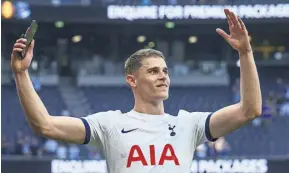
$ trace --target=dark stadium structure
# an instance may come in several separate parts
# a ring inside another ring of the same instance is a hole
[[[250,36],[261,84],[263,103],[263,111],[261,117],[225,137],[230,150],[222,155],[217,153],[216,149],[209,149],[211,144],[207,144],[206,156],[202,157],[196,152],[194,162],[214,160],[233,161],[238,161],[255,165],[257,160],[266,161],[266,171],[261,171],[261,166],[255,166],[263,173],[288,173],[289,167],[289,25],[289,17],[288,12],[283,14],[281,9],[289,9],[289,1],[249,0],[220,0],[216,1],[204,0],[139,0],[88,0],[62,1],[29,0],[25,1],[11,1],[15,10],[10,18],[2,14],[1,51],[1,77],[2,153],[2,166],[6,165],[2,171],[6,173],[18,173],[23,170],[30,173],[47,173],[54,169],[54,173],[60,173],[57,167],[62,164],[61,160],[78,160],[80,164],[89,160],[102,164],[104,159],[99,147],[95,147],[84,145],[77,145],[79,152],[75,158],[70,158],[69,154],[71,145],[57,142],[58,146],[66,147],[67,153],[65,158],[61,158],[57,152],[50,153],[45,150],[47,139],[42,138],[32,132],[27,122],[19,100],[9,61],[12,47],[15,41],[28,27],[32,19],[36,19],[39,27],[35,37],[36,43],[34,51],[34,57],[30,70],[34,86],[45,105],[51,115],[82,117],[98,112],[112,110],[130,111],[133,107],[134,102],[133,94],[125,82],[123,69],[125,60],[129,55],[142,48],[153,48],[162,51],[166,57],[172,82],[169,99],[165,101],[165,111],[174,116],[181,108],[189,111],[212,112],[236,102],[239,98],[239,88],[240,69],[238,63],[238,54],[216,33],[215,28],[221,28],[227,31],[227,24],[224,19],[210,17],[208,12],[201,18],[182,19],[165,17],[160,19],[137,19],[133,20],[119,19],[109,19],[108,7],[126,5],[133,7],[178,5],[200,7],[204,5],[216,5],[220,7],[224,5],[242,5],[247,6],[251,13],[258,14],[265,10],[267,15],[256,17],[249,17],[243,16]],[[279,13],[269,13],[270,8],[280,9]],[[257,9],[250,8],[258,3]],[[90,170],[82,165],[83,170]],[[33,147],[37,148],[35,153]]]

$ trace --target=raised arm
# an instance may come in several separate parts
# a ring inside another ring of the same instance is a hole
[[[240,78],[241,98],[239,103],[226,107],[217,111],[211,116],[210,123],[210,129],[211,135],[215,138],[225,135],[241,127],[261,114],[262,108],[262,101],[260,88],[259,79],[256,67],[254,60],[252,49],[249,41],[248,32],[242,20],[233,13],[226,9],[225,8],[225,12],[229,25],[230,35],[226,34],[223,30],[217,28],[217,33],[221,35],[234,49],[238,51],[240,60]]]
[[[21,51],[25,47],[26,39],[18,39],[14,45],[12,54],[11,55],[11,67],[13,71],[15,78],[18,93],[21,104],[26,116],[28,122],[33,131],[45,137],[53,139],[72,143],[76,143],[80,144],[85,141],[86,134],[86,130],[84,125],[81,119],[69,117],[65,117],[51,116],[48,112],[43,103],[37,94],[33,87],[32,82],[29,76],[28,69],[30,65],[33,56],[34,40],[31,44],[29,48],[25,58],[22,60],[17,57],[16,53]]]

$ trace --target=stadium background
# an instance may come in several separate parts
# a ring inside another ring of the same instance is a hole
[[[214,7],[223,8],[225,4],[235,8],[243,7],[243,18],[249,32],[259,73],[263,97],[263,113],[261,117],[215,143],[210,143],[199,147],[193,161],[192,172],[250,172],[289,173],[289,40],[289,0],[258,0],[259,7],[256,0],[64,0],[30,0],[22,1],[14,0],[12,1],[2,1],[1,64],[2,115],[1,160],[3,173],[56,173],[77,172],[82,173],[105,172],[105,162],[99,148],[79,145],[71,145],[41,138],[32,133],[27,124],[16,94],[16,90],[9,64],[10,53],[14,42],[28,27],[32,19],[36,19],[40,27],[35,37],[36,43],[34,57],[30,70],[35,88],[52,115],[85,116],[92,113],[111,109],[126,112],[133,108],[133,96],[124,81],[123,70],[124,60],[132,53],[139,49],[147,47],[161,50],[167,58],[172,83],[169,100],[165,101],[166,111],[175,115],[180,108],[190,111],[214,111],[239,100],[239,71],[237,53],[214,31],[217,27],[228,30],[224,15]],[[194,7],[192,18],[185,15],[185,7]],[[139,12],[126,11],[129,7],[138,8]],[[160,10],[153,15],[155,9]]]

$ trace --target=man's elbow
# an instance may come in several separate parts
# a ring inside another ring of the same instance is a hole
[[[43,137],[47,138],[51,138],[51,135],[52,131],[50,127],[43,127],[39,130],[38,131],[39,135],[41,135]]]
[[[253,108],[251,114],[254,118],[256,118],[262,115],[262,108]]]
[[[260,99],[260,101],[255,102],[255,103],[252,107],[252,112],[255,117],[258,117],[262,115],[262,99]]]
[[[49,127],[38,127],[31,125],[31,128],[34,133],[42,137],[46,137],[46,138],[50,136],[51,131]]]
[[[53,129],[50,123],[47,123],[44,125],[31,124],[31,128],[33,131],[35,133],[40,136],[47,138],[50,138],[51,134],[53,131]]]
[[[262,115],[262,104],[256,104],[254,105],[242,106],[244,111],[244,114],[251,120],[252,120]]]

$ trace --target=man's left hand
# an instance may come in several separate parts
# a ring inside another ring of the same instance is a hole
[[[230,35],[229,35],[223,30],[219,28],[215,31],[219,34],[236,50],[240,53],[244,53],[252,51],[252,50],[249,39],[248,32],[245,25],[241,19],[234,14],[234,13],[227,9],[224,10],[229,26]]]

